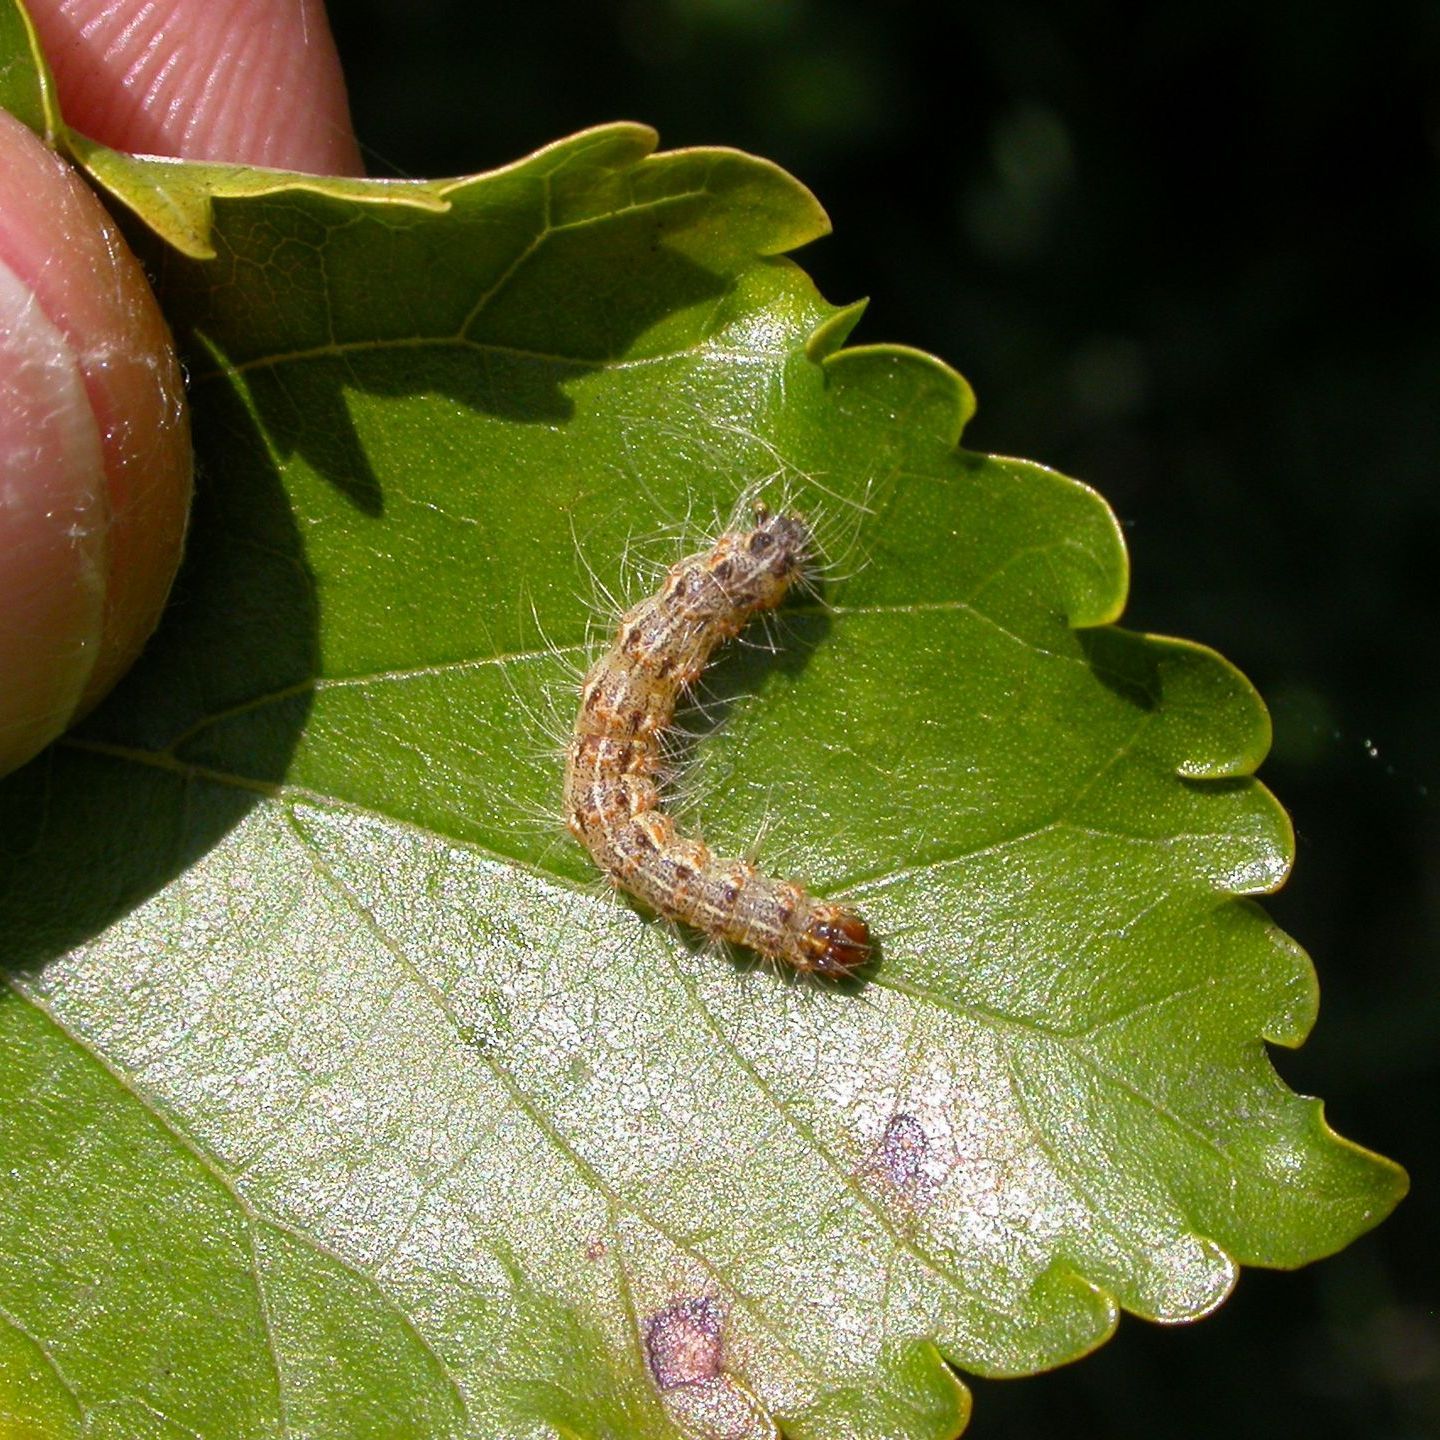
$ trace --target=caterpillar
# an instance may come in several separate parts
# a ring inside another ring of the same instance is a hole
[[[868,923],[851,909],[813,897],[801,883],[770,878],[744,859],[717,859],[703,842],[679,833],[672,818],[661,809],[662,747],[681,693],[697,681],[716,646],[736,636],[754,615],[778,606],[815,551],[814,535],[802,516],[756,505],[753,528],[726,530],[708,551],[687,556],[669,568],[660,590],[624,613],[611,646],[586,674],[566,765],[563,806],[568,828],[611,881],[663,916],[802,971],[828,978],[846,977],[872,958]]]

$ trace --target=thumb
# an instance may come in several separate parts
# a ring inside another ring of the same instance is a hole
[[[168,333],[141,270],[99,203],[67,166],[17,121],[0,111],[0,774],[26,761],[99,699],[133,660],[157,619],[179,559],[191,484],[191,458],[181,379]]]

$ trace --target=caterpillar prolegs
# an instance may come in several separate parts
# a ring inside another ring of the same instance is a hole
[[[698,679],[716,646],[736,636],[753,616],[778,605],[815,551],[812,530],[798,513],[772,513],[757,504],[754,528],[724,532],[710,550],[685,557],[669,569],[661,589],[624,614],[611,646],[587,674],[567,759],[564,804],[567,826],[612,881],[663,915],[797,969],[830,978],[844,977],[869,961],[873,949],[867,923],[851,909],[813,897],[801,883],[770,878],[743,859],[717,859],[701,841],[681,835],[661,806],[662,747],[681,693]]]

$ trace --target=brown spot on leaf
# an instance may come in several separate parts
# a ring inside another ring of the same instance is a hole
[[[953,1158],[916,1115],[899,1111],[889,1119],[879,1141],[859,1171],[859,1177],[877,1192],[881,1199],[915,1217],[926,1211],[935,1200],[953,1164]]]
[[[682,1296],[645,1319],[644,1338],[648,1362],[657,1386],[662,1392],[715,1379],[723,1370],[721,1335],[723,1313],[719,1302],[711,1296]]]
[[[594,1261],[601,1259],[606,1255],[608,1247],[604,1239],[599,1237],[592,1237],[585,1243],[584,1253],[587,1260]]]
[[[910,1114],[900,1113],[893,1116],[888,1122],[877,1152],[878,1165],[887,1180],[897,1188],[910,1192],[914,1191],[923,1183],[929,1150],[929,1141],[919,1121]]]

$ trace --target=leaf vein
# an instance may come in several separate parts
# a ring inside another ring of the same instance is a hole
[[[904,1251],[941,1280],[959,1289],[960,1278],[948,1271],[940,1261],[895,1226],[893,1219],[856,1181],[822,1142],[811,1127],[777,1098],[764,1077],[734,1043],[700,995],[692,977],[684,973],[672,952],[666,951],[671,967],[705,1024],[734,1063],[756,1088],[774,1113],[813,1150],[840,1183],[872,1217],[890,1240],[893,1251]],[[965,1297],[995,1319],[1009,1319],[1005,1313],[972,1293]]]
[[[83,1427],[88,1421],[89,1408],[82,1399],[79,1392],[67,1376],[49,1346],[29,1329],[9,1307],[0,1304],[0,1322],[7,1324],[31,1344],[40,1356],[75,1407]]]
[[[681,1240],[643,1206],[618,1192],[591,1162],[560,1131],[510,1071],[484,1046],[468,1046],[492,1075],[513,1105],[543,1136],[614,1213],[630,1212],[676,1248],[722,1279],[747,1310],[756,1326],[771,1336],[777,1346],[814,1373],[809,1361],[770,1323],[761,1302],[752,1300],[736,1282],[710,1259]],[[414,963],[401,947],[390,937],[373,913],[334,871],[296,817],[291,817],[292,828],[309,850],[313,864],[395,960],[424,992],[459,1037],[464,1029],[448,998]]]
[[[229,1175],[226,1169],[202,1147],[164,1103],[144,1090],[60,1019],[55,1010],[12,973],[4,977],[6,985],[23,1001],[40,1013],[78,1052],[108,1076],[113,1083],[140,1106],[183,1153],[187,1154],[233,1202],[247,1225],[260,1224],[285,1235],[365,1282],[433,1361],[462,1414],[468,1417],[468,1407],[463,1391],[441,1356],[407,1313],[368,1270],[352,1262],[313,1235],[259,1209]]]

